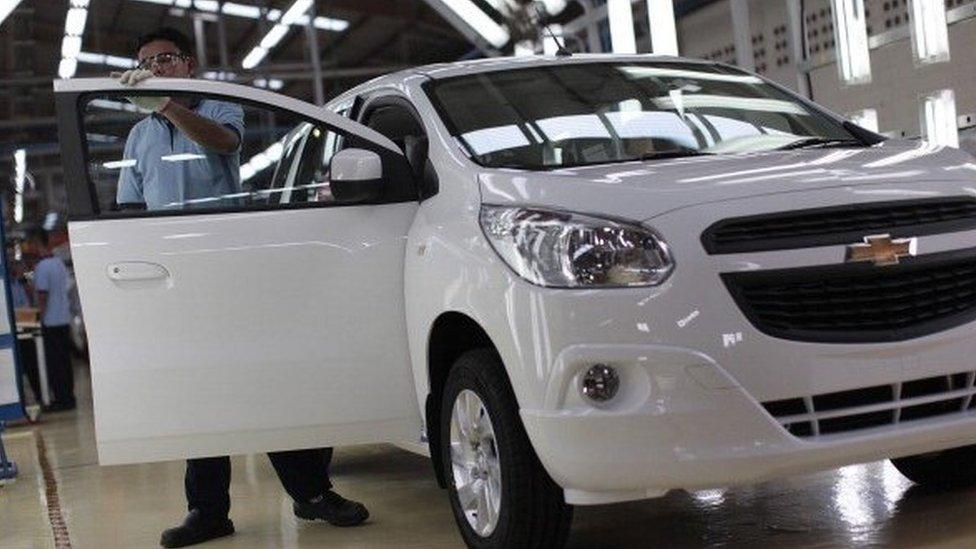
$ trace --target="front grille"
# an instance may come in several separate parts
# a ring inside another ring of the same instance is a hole
[[[702,243],[709,254],[741,253],[856,243],[861,241],[865,235],[889,234],[894,237],[919,236],[976,229],[976,199],[969,197],[941,198],[883,202],[791,211],[727,219],[712,225],[702,235]]]
[[[900,265],[880,267],[865,263],[721,274],[722,278],[739,307],[754,326],[763,333],[784,339],[809,342],[864,343],[898,341],[919,337],[961,325],[976,318],[976,248],[922,256],[904,260]]]
[[[797,437],[807,438],[903,423],[925,418],[965,413],[976,408],[976,401],[973,397],[976,392],[976,372],[959,373],[839,392],[793,398],[763,403],[764,408],[789,432]]]

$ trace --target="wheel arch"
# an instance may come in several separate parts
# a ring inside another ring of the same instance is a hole
[[[498,349],[485,329],[473,318],[461,312],[451,311],[441,313],[432,324],[428,338],[427,355],[428,393],[425,404],[425,421],[429,448],[438,483],[442,488],[446,488],[444,477],[444,464],[441,457],[440,445],[441,441],[440,420],[442,393],[450,371],[457,358],[466,352],[476,349],[487,348]]]

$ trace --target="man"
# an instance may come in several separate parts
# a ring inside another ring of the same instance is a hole
[[[42,403],[42,398],[35,343],[33,339],[23,339],[17,338],[17,352],[20,363],[27,377],[35,402]],[[30,286],[25,277],[25,268],[23,262],[18,260],[9,260],[9,269],[12,301],[14,309],[26,309],[33,308],[33,301],[31,297]],[[7,248],[7,259],[14,257],[13,249]]]
[[[215,202],[198,200],[240,193],[240,148],[244,130],[243,111],[238,104],[206,99],[197,101],[148,95],[129,97],[133,104],[153,114],[132,127],[125,145],[124,158],[137,160],[136,165],[121,169],[116,201],[121,208],[144,207],[151,210],[192,207],[196,204],[213,207]],[[121,82],[131,87],[150,77],[191,78],[195,67],[195,59],[185,51],[190,41],[175,29],[163,28],[139,41],[139,67],[121,74]],[[175,156],[182,156],[181,162],[171,161]]]
[[[60,411],[71,410],[76,407],[74,392],[74,377],[70,354],[70,340],[69,325],[70,321],[69,286],[69,274],[66,266],[60,258],[52,254],[47,232],[43,232],[32,237],[33,246],[41,258],[34,268],[33,280],[40,319],[46,368],[54,399],[45,411]]]
[[[125,158],[136,159],[136,165],[121,172],[116,202],[123,208],[143,206],[148,209],[192,207],[193,200],[239,192],[239,154],[244,133],[243,110],[237,105],[211,100],[190,101],[161,97],[133,96],[128,99],[153,114],[134,126],[127,140]],[[309,520],[321,519],[338,526],[354,526],[366,520],[369,513],[362,504],[348,500],[333,492],[327,471],[333,450],[328,448],[268,453],[269,457],[284,488],[294,501],[293,510],[297,517]],[[185,485],[189,514],[181,525],[163,532],[160,543],[165,547],[181,547],[232,534],[235,528],[228,517],[230,507],[229,490],[231,468],[229,456],[187,460]],[[192,78],[196,65],[189,38],[174,29],[162,28],[141,38],[136,45],[138,68],[121,75],[120,83],[133,87],[150,77]],[[196,157],[185,162],[159,162],[161,155],[188,152]]]

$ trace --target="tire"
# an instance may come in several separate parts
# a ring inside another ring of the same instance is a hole
[[[916,484],[946,489],[953,488],[968,487],[976,485],[976,444],[937,452],[892,459],[891,462],[900,473]]]
[[[454,364],[445,385],[440,416],[441,436],[441,451],[446,486],[457,525],[468,547],[480,549],[511,548],[557,548],[565,545],[571,525],[573,508],[565,503],[563,491],[551,478],[541,464],[528,439],[518,413],[518,406],[500,358],[494,350],[483,349],[466,352]],[[490,505],[491,497],[498,501],[497,513],[480,514],[490,524],[494,515],[494,526],[486,526],[478,520],[478,513],[469,519],[472,501],[483,501]],[[460,411],[468,409],[475,411],[466,415],[477,417],[469,422],[469,437],[461,436],[461,416],[452,421],[457,403]],[[469,487],[464,489],[469,506],[467,513],[459,492],[459,484]],[[485,486],[489,487],[483,500],[471,496]],[[470,465],[459,467],[452,459],[452,451],[457,452],[458,462]],[[483,467],[477,474],[472,482],[469,472],[479,468],[479,462]],[[465,443],[480,438],[478,445]]]

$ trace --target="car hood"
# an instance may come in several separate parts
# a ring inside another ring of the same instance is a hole
[[[960,193],[976,194],[976,159],[961,150],[908,141],[888,141],[872,147],[849,149],[810,149],[630,162],[538,172],[498,169],[480,174],[482,201],[487,204],[527,205],[644,220],[687,206],[765,195],[826,188],[883,184],[897,194],[898,189],[916,191],[927,182],[960,182]]]

